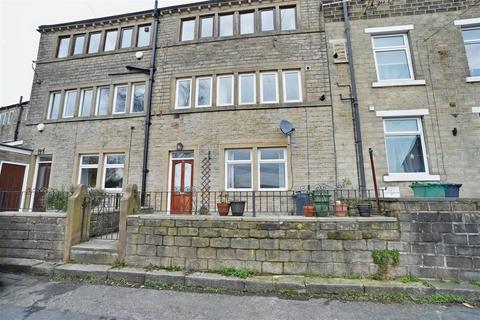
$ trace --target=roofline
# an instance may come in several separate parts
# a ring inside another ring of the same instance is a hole
[[[17,104],[13,104],[5,106],[0,106],[0,110],[5,110],[17,107],[21,105],[24,106],[29,104],[29,101],[25,101],[20,104],[18,102]]]

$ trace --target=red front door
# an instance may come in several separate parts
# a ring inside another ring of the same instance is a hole
[[[51,168],[51,163],[39,163],[38,168],[36,185],[35,186],[35,193],[34,198],[33,211],[46,211],[44,198],[49,185],[49,181]]]
[[[192,214],[192,198],[193,170],[193,160],[172,160],[172,171],[171,194],[171,210],[170,210],[172,214]]]
[[[25,173],[25,166],[5,163],[3,163],[1,168],[0,177],[0,211],[17,211],[21,207],[22,191]]]

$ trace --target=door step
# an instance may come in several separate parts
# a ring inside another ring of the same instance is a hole
[[[118,258],[117,251],[117,246],[118,240],[110,240],[96,239],[94,238],[87,242],[81,243],[76,245],[71,248],[71,254],[70,256],[72,260],[79,263],[90,264],[112,264]]]

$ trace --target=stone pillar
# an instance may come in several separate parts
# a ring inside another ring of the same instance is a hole
[[[64,262],[70,261],[70,255],[71,247],[85,240],[89,240],[89,228],[90,208],[89,201],[85,201],[89,192],[85,185],[78,185],[73,195],[68,200],[67,219],[66,217],[64,248],[63,258]]]
[[[136,184],[127,186],[122,198],[120,208],[119,234],[118,245],[118,260],[123,261],[125,257],[126,251],[127,227],[127,220],[129,215],[139,214],[140,210],[140,200],[138,192],[138,188]]]

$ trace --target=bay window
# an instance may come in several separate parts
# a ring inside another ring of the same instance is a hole
[[[89,188],[95,188],[96,186],[98,168],[99,160],[99,155],[81,155],[80,160],[79,172],[78,179],[78,183],[86,185]]]
[[[247,190],[252,189],[252,151],[249,149],[237,149],[235,150],[227,150],[225,157],[226,186],[226,190]]]
[[[191,104],[191,86],[192,80],[190,79],[179,79],[178,81],[177,79],[176,90],[176,109],[181,109],[190,108]]]
[[[234,80],[233,75],[225,75],[221,76],[217,76],[217,105],[220,106],[229,106],[233,105],[233,100]]]
[[[103,174],[103,181],[102,188],[108,190],[121,190],[123,186],[124,168],[125,156],[122,154],[105,154],[105,160]]]
[[[196,79],[196,106],[199,107],[210,107],[212,104],[212,77],[202,77]]]

